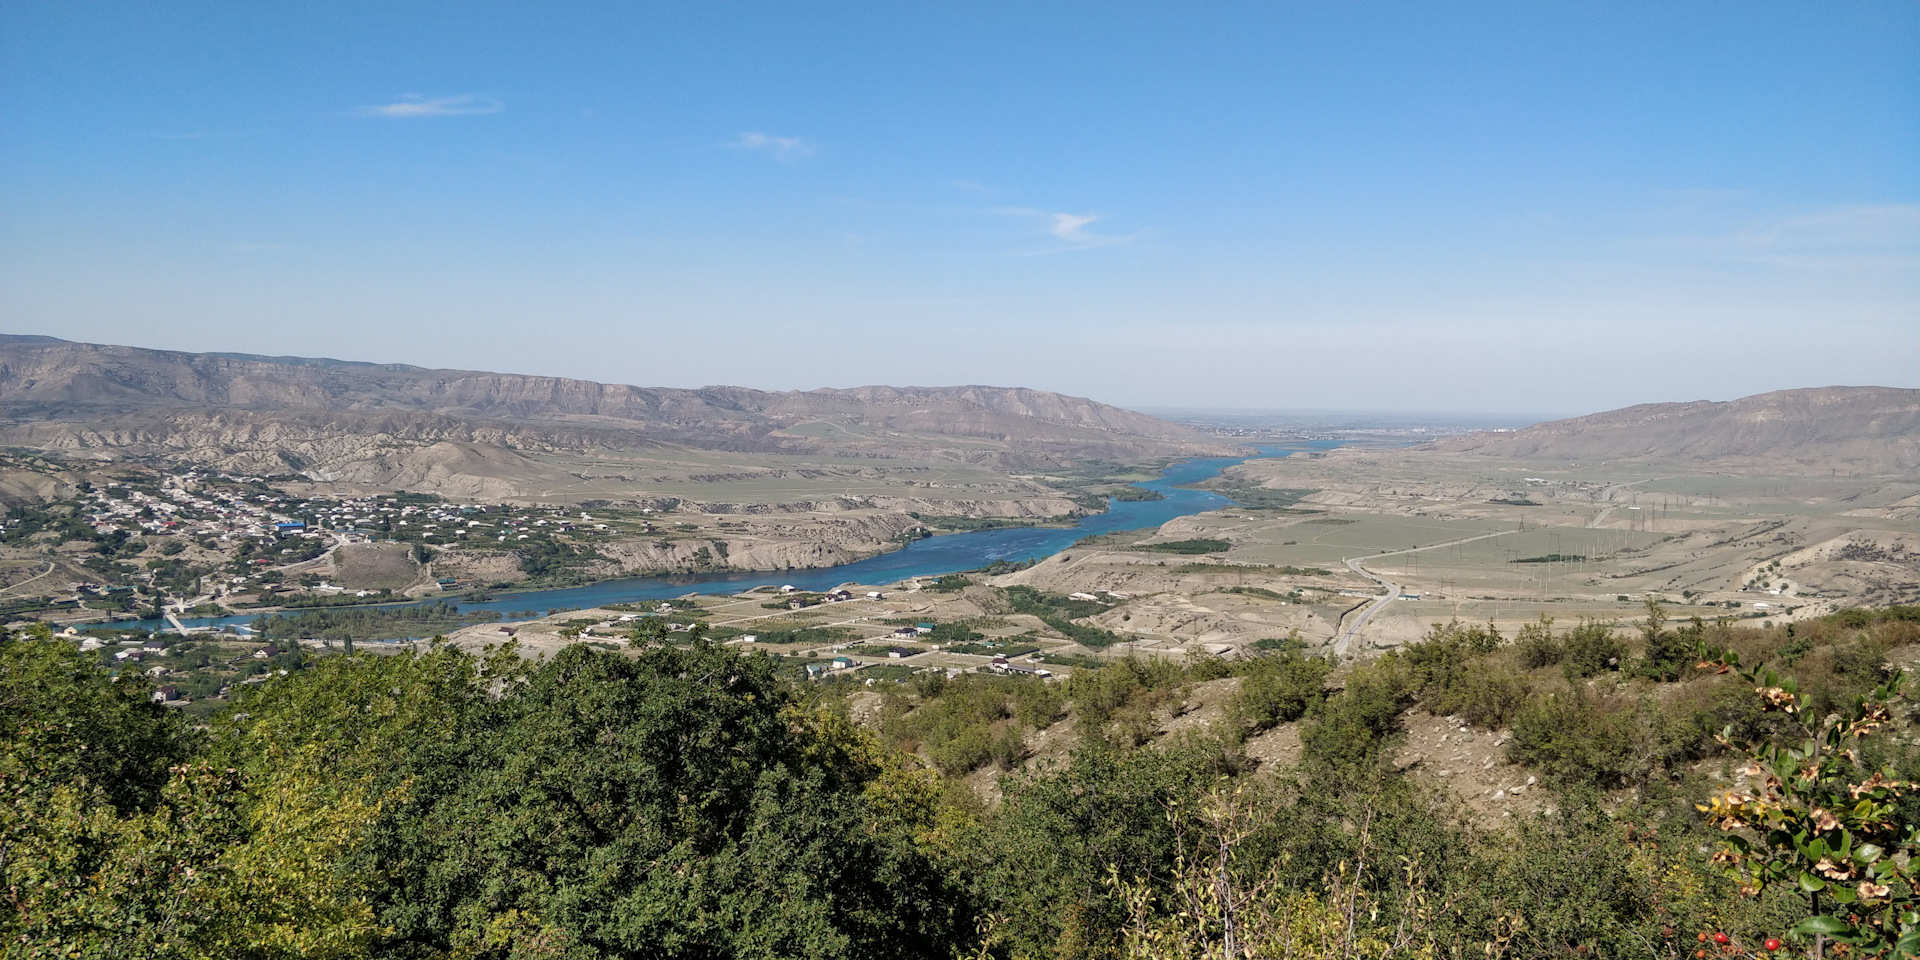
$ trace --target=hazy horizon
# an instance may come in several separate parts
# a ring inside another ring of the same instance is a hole
[[[1474,410],[1434,407],[1419,409],[1377,409],[1330,407],[1276,407],[1161,404],[1129,404],[1094,395],[1081,395],[1088,399],[1166,419],[1206,420],[1224,426],[1235,420],[1287,421],[1304,429],[1358,429],[1366,426],[1511,428],[1594,414],[1645,403],[1725,402],[1749,395],[1725,397],[1696,396],[1638,400],[1604,409],[1546,411]],[[792,387],[768,387],[752,383],[667,384],[621,380],[597,380],[601,382],[646,388],[695,389],[730,387],[760,390],[840,390],[874,386],[905,388],[946,388],[976,386],[1031,389],[1076,395],[1041,384],[1017,383],[879,381]],[[266,360],[290,360],[410,366],[425,370],[472,369],[476,372],[558,377],[583,380],[593,379],[566,374],[532,373],[523,370],[449,367],[441,364],[365,359],[351,356],[268,354],[213,350],[209,351],[180,351]],[[1857,383],[1808,385],[1780,389],[1810,389],[1841,387],[1913,389],[1894,385]],[[76,341],[43,333],[6,333],[13,337]],[[134,343],[102,344],[160,350],[176,349]]]
[[[1912,4],[1304,6],[998,5],[822,10],[768,4],[449,8],[415,3],[299,7],[11,3],[0,16],[0,308],[8,331],[165,349],[312,356],[679,387],[731,382],[766,389],[917,383],[1032,386],[1130,407],[1284,410],[1597,410],[1843,383],[1920,387],[1920,7]]]

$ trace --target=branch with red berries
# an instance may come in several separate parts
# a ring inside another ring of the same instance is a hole
[[[1711,957],[1734,958],[1745,960],[1772,957],[1785,946],[1783,941],[1775,937],[1768,937],[1761,941],[1759,950],[1743,946],[1727,933],[1722,931],[1700,932],[1697,937],[1701,947],[1692,954],[1698,960]]]

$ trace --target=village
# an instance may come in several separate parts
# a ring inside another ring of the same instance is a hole
[[[398,492],[348,497],[299,496],[270,485],[266,478],[197,471],[147,474],[120,471],[120,478],[80,483],[68,499],[10,508],[0,522],[0,615],[66,624],[92,621],[229,615],[308,602],[354,599],[402,599],[461,589],[506,586],[471,575],[429,576],[425,560],[455,546],[467,557],[499,556],[506,581],[517,580],[528,556],[551,578],[594,556],[593,539],[619,534],[665,539],[685,532],[659,530],[646,507],[627,517],[598,517],[583,508],[447,502],[436,496]],[[372,544],[406,560],[401,577],[375,577],[376,583],[340,582],[352,565],[332,562],[342,548],[378,555]]]

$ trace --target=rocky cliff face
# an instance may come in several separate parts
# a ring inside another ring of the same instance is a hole
[[[869,513],[837,517],[811,517],[793,529],[762,528],[738,536],[673,539],[634,539],[599,543],[594,546],[600,557],[583,571],[597,579],[732,569],[771,572],[839,566],[899,548],[901,535],[922,525],[904,513]],[[433,574],[490,582],[517,580],[524,575],[513,553],[453,548],[438,552],[433,561]]]
[[[1588,416],[1550,422],[1507,433],[1478,433],[1433,442],[1427,449],[1531,460],[1620,460],[1689,462],[1730,467],[1767,467],[1783,472],[1895,475],[1920,469],[1920,390],[1882,387],[1828,387],[1773,392],[1731,401],[1646,404]]]
[[[807,524],[804,535],[770,535],[664,541],[628,541],[603,545],[598,552],[607,559],[593,570],[599,576],[610,577],[729,568],[741,570],[774,571],[822,568],[842,565],[897,548],[900,535],[921,525],[906,514],[878,514],[819,519]]]

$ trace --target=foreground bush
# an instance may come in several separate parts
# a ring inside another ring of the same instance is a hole
[[[1296,654],[1238,662],[1120,659],[1059,684],[984,676],[880,686],[883,742],[853,728],[834,707],[855,688],[789,683],[769,660],[699,642],[608,652],[580,646],[533,664],[504,649],[479,658],[440,645],[418,655],[328,657],[254,688],[200,732],[150,702],[140,676],[113,677],[43,630],[0,635],[0,957],[504,957],[993,957],[1107,960],[1123,956],[1688,957],[1703,932],[1724,934],[1735,953],[1784,938],[1783,952],[1898,957],[1910,938],[1920,757],[1886,652],[1920,640],[1920,618],[1877,610],[1771,630],[1710,623],[1669,630],[1652,615],[1637,638],[1588,625],[1557,636],[1543,620],[1510,644],[1489,629],[1442,625],[1421,644],[1338,673]],[[1410,707],[1509,725],[1511,755],[1554,786],[1537,813],[1495,819],[1389,760]],[[1236,677],[1233,726],[1162,736],[1163,718],[1202,683]],[[1801,683],[1675,662],[1671,644],[1695,635],[1753,659],[1791,660]],[[1248,776],[1246,729],[1298,718],[1304,760]],[[1082,736],[1066,764],[1026,764],[1020,735],[1071,717]],[[1745,783],[1702,816],[1693,804],[1754,759]],[[943,776],[989,762],[1004,767],[1000,778]],[[1569,656],[1602,672],[1565,682]]]
[[[418,656],[336,656],[262,688],[214,726],[209,765],[182,767],[154,794],[145,765],[101,776],[74,762],[63,730],[40,721],[10,731],[0,769],[7,804],[5,881],[28,902],[0,916],[0,935],[34,955],[144,957],[201,956],[571,957],[694,956],[866,957],[941,953],[965,918],[923,843],[929,807],[860,733],[803,705],[765,659],[704,645],[650,648],[634,659],[577,645],[536,666],[504,653],[482,660],[442,647]],[[114,682],[75,682],[77,709],[163,727],[168,718],[128,711]],[[51,668],[19,669],[15,661],[62,663],[64,644],[27,640],[0,649],[9,660],[3,697]],[[113,794],[152,798],[147,807],[114,808]]]

